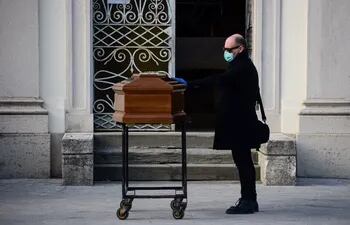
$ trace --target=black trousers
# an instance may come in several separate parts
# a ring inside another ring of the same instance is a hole
[[[241,187],[241,197],[244,199],[251,200],[255,200],[257,199],[256,188],[256,184],[255,182],[256,178],[255,169],[251,155],[251,150],[249,149],[234,149],[236,150],[232,150],[232,154],[233,160],[236,165],[238,169]]]

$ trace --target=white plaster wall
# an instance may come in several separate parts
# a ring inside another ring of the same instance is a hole
[[[252,58],[258,70],[260,81],[261,92],[268,123],[272,132],[280,132],[281,129],[280,120],[280,31],[281,9],[281,2],[274,0],[254,0],[253,37],[253,47]],[[259,117],[260,113],[258,113]]]
[[[350,47],[349,43],[350,39],[350,18],[349,14],[350,6],[350,1],[346,0],[310,0],[309,29],[309,39],[308,72],[307,95],[308,99],[339,99],[350,100],[350,72],[349,61]]]
[[[302,0],[283,0],[281,3],[281,53],[280,57],[281,69],[281,131],[285,133],[297,133],[299,129],[299,114],[302,108],[302,104],[306,97],[307,58],[307,25],[308,5],[308,1]]]
[[[67,28],[68,12],[67,1],[45,0],[39,0],[39,13],[40,35],[40,94],[45,103],[45,107],[49,112],[49,133],[65,133],[65,114],[66,88],[67,75],[69,72],[69,63],[70,51],[68,44],[68,32]]]
[[[38,31],[38,0],[0,0],[0,96],[5,97],[39,97],[39,68]]]
[[[300,130],[297,135],[298,161],[298,176],[309,177],[321,177],[350,178],[350,90],[350,76],[348,55],[350,51],[350,46],[347,44],[350,39],[349,13],[350,9],[350,1],[344,0],[309,0],[308,27],[308,37],[307,98],[305,104],[305,109],[302,110],[300,117]]]
[[[262,47],[263,45],[262,54],[262,66],[261,64],[262,73],[260,77],[261,81],[261,87],[263,92],[264,106],[266,110],[273,110],[277,106],[274,98],[275,94],[275,83],[274,83],[276,76],[279,76],[278,71],[275,71],[275,65],[280,62],[275,60],[276,54],[276,47],[276,40],[276,32],[280,32],[276,26],[276,19],[278,20],[276,13],[278,13],[275,4],[276,1],[272,0],[265,0],[263,6],[263,15],[264,15],[262,23]]]
[[[50,178],[50,136],[48,133],[48,119],[47,112],[42,106],[42,101],[39,94],[39,37],[38,0],[0,0],[0,113],[0,164],[2,165],[0,169],[0,178]]]

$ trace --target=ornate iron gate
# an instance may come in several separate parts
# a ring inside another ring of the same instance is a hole
[[[173,12],[174,14],[173,0],[132,0],[127,4],[108,4],[108,0],[92,0],[93,37],[94,85],[94,125],[95,131],[105,131],[119,129],[112,119],[114,95],[112,88],[113,84],[128,78],[134,73],[150,71],[161,71],[168,74],[170,66],[174,66],[172,62],[174,49],[173,33]],[[153,125],[134,126],[134,129],[149,130],[167,130],[171,128],[166,125]]]

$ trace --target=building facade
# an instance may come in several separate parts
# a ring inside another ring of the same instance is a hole
[[[178,59],[177,40],[179,45],[194,46],[183,38],[176,39],[176,21],[177,0],[116,1],[98,0],[0,0],[0,141],[1,147],[0,177],[60,177],[62,169],[62,139],[65,134],[93,134],[101,130],[115,128],[109,116],[113,103],[109,91],[112,84],[127,77],[136,72],[159,71],[175,76],[178,65],[187,66],[182,57]],[[251,56],[259,72],[262,95],[269,124],[273,132],[290,134],[295,137],[297,148],[297,175],[301,177],[327,177],[350,178],[350,100],[350,79],[346,54],[350,51],[350,47],[345,44],[350,38],[349,16],[350,2],[345,0],[251,0],[246,3],[246,27],[251,38]],[[205,40],[204,44],[213,41],[211,47],[220,45],[224,37]],[[155,130],[172,129],[168,127],[150,125],[145,128]],[[219,61],[215,66],[221,66]]]

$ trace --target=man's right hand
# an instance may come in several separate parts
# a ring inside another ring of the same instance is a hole
[[[188,82],[182,78],[175,78],[177,77],[173,78],[178,82],[187,86],[188,84]]]

